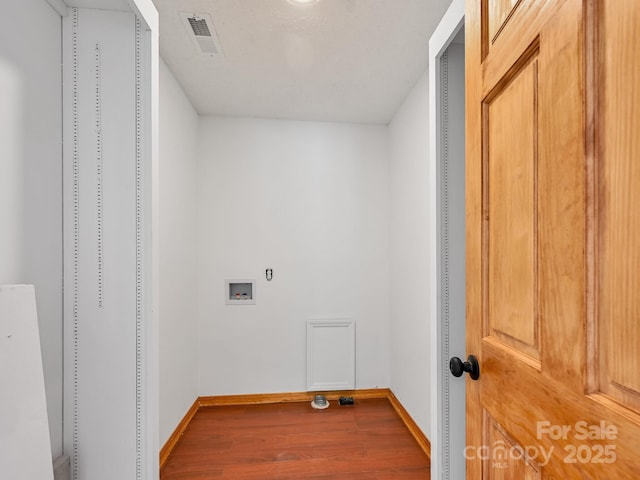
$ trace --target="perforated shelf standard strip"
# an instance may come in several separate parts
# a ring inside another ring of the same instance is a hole
[[[144,395],[143,322],[144,318],[143,285],[143,219],[143,140],[142,63],[142,28],[140,19],[136,17],[135,34],[135,81],[136,139],[136,480],[143,480],[143,442],[144,420],[143,403]]]
[[[72,31],[72,144],[73,160],[72,164],[73,187],[73,285],[72,301],[73,330],[73,424],[73,451],[72,460],[73,480],[78,480],[79,412],[79,372],[78,367],[79,343],[79,91],[78,80],[79,70],[78,47],[78,37],[79,21],[78,8],[73,8]]]
[[[450,318],[449,303],[450,299],[449,284],[449,195],[449,147],[448,130],[449,126],[448,97],[448,55],[445,50],[441,58],[441,75],[442,97],[441,101],[442,123],[441,196],[441,288],[442,315],[441,322],[442,342],[443,350],[442,355],[443,361],[441,366],[442,378],[443,402],[442,436],[443,440],[442,450],[443,460],[443,480],[450,480],[450,417],[449,369],[448,365],[449,353],[449,330]]]
[[[104,274],[103,270],[104,266],[103,223],[103,152],[102,129],[102,90],[101,67],[101,51],[100,44],[96,42],[95,51],[95,103],[96,125],[96,147],[97,181],[97,277],[97,300],[98,308],[103,308],[104,282]]]

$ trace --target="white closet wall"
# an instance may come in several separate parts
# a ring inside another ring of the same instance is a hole
[[[200,395],[210,395],[304,391],[306,387],[306,321],[313,319],[349,318],[355,322],[356,388],[389,387],[388,334],[389,292],[388,235],[388,139],[386,126],[273,120],[202,117],[200,125],[199,158],[199,352]],[[224,280],[235,279],[256,279],[256,305],[225,305]],[[274,269],[272,282],[265,279],[266,268]]]
[[[0,284],[34,284],[37,304],[52,451],[54,458],[62,454],[62,380],[63,376],[62,351],[62,167],[61,22],[60,15],[44,0],[21,0],[3,3],[0,18]]]
[[[151,479],[157,475],[157,417],[155,318],[152,308],[156,270],[151,268],[155,253],[151,246],[153,178],[154,105],[153,96],[157,65],[151,47],[153,36],[133,12],[74,8],[64,20],[64,233],[65,453],[72,456],[73,479]]]

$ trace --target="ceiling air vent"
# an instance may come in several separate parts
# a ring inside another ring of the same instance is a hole
[[[210,15],[205,13],[181,13],[180,15],[187,30],[188,34],[197,50],[202,54],[212,56],[219,56],[223,54],[218,36],[215,31]]]
[[[209,28],[205,19],[196,17],[189,17],[188,19],[189,23],[192,28],[194,35],[199,36],[206,37],[210,37],[212,36]]]

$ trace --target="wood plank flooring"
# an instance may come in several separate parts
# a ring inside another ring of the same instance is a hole
[[[241,406],[204,407],[198,411],[168,459],[161,473],[161,480],[216,479],[232,479],[236,480],[305,479],[321,480],[338,479],[361,480],[404,479],[424,480],[429,478],[429,461],[387,399],[356,400],[355,406],[340,406],[333,400],[327,410],[313,410],[308,402]]]

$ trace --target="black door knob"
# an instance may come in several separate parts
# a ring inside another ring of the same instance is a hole
[[[479,364],[476,357],[473,355],[469,355],[466,362],[463,362],[460,358],[456,357],[451,357],[449,366],[451,373],[456,377],[460,377],[466,372],[468,373],[472,380],[478,380],[480,373]]]

